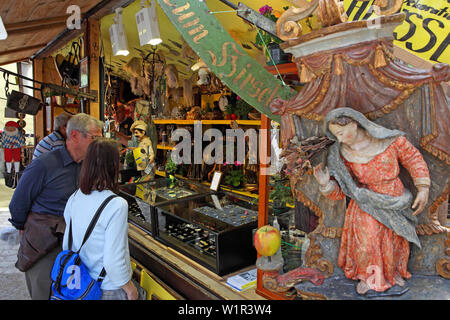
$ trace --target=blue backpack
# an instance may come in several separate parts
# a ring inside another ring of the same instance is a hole
[[[87,268],[81,260],[79,253],[85,242],[86,242],[95,226],[103,209],[116,195],[112,195],[105,199],[97,211],[88,227],[80,248],[77,252],[72,251],[72,228],[70,219],[69,226],[68,250],[60,252],[55,261],[52,269],[51,276],[52,283],[51,286],[52,292],[50,300],[100,300],[102,295],[101,284],[106,274],[106,270],[103,268],[97,280],[92,279]]]

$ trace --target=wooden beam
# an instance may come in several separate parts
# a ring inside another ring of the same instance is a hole
[[[34,120],[34,126],[35,144],[37,144],[40,139],[42,139],[45,135],[46,122],[45,121],[45,113],[46,111],[44,106],[33,118]],[[37,59],[33,61],[33,79],[39,81],[44,81],[44,72],[43,67],[44,63],[43,59]],[[39,99],[41,99],[40,92],[34,90],[34,96]]]
[[[66,28],[51,41],[47,45],[46,47],[41,49],[31,56],[31,60],[46,56],[51,54],[84,32],[86,31],[83,27],[80,29],[75,29],[71,30]],[[134,0],[102,0],[96,5],[84,14],[82,20],[82,26],[86,20],[90,18],[99,19],[106,15],[113,13],[115,8],[120,7],[125,7],[134,2]]]
[[[0,62],[0,66],[2,66],[10,64],[24,61],[28,61],[29,59],[29,57],[25,57],[23,58],[16,59],[12,60],[9,60],[5,62]]]
[[[100,95],[100,77],[99,73],[100,69],[99,65],[100,45],[100,25],[99,20],[91,18],[88,21],[84,37],[85,41],[84,42],[86,55],[88,58],[89,68],[88,66],[89,78],[89,84],[88,91],[96,90]],[[88,101],[88,108],[89,114],[97,119],[100,119],[100,99],[97,99],[97,101]]]
[[[258,225],[258,228],[268,224],[269,220],[269,191],[268,187],[269,175],[268,175],[271,164],[264,164],[261,162],[261,154],[260,156],[260,166],[259,189]],[[271,143],[270,139],[271,133],[271,120],[265,115],[261,114],[260,148],[259,150],[263,157],[270,157],[271,153]],[[255,290],[256,293],[270,300],[286,300],[286,297],[270,291],[263,287],[262,277],[264,272],[258,269],[257,272],[257,286]],[[260,256],[258,253],[258,259]]]
[[[53,39],[43,48],[38,51],[30,57],[33,60],[38,58],[42,58],[50,55],[57,50],[63,47],[69,42],[80,35],[85,31],[83,27],[81,29],[77,29],[73,30],[65,29],[60,33]]]
[[[41,19],[26,21],[17,22],[15,23],[5,24],[5,29],[7,30],[8,34],[13,32],[18,31],[25,29],[46,26],[52,26],[56,24],[61,25],[66,25],[66,22],[69,16],[65,15],[66,16],[60,16]]]
[[[66,23],[66,21],[68,17],[68,15],[64,16],[53,17],[41,19],[26,21],[17,22],[13,23],[5,24],[5,27],[8,32],[13,31],[11,30],[21,29],[29,27],[39,26],[47,24],[62,23]]]
[[[261,117],[260,144],[259,152],[260,154],[259,159],[260,163],[259,186],[259,193],[258,216],[258,228],[268,224],[268,204],[269,196],[268,183],[269,177],[268,173],[270,166],[270,160],[268,164],[263,163],[266,157],[270,157],[270,119],[265,115],[261,113]],[[262,271],[258,269],[257,272],[257,292],[263,288],[262,281]],[[258,253],[258,259],[260,256]]]
[[[40,44],[24,47],[17,48],[5,51],[0,51],[0,55],[5,55],[10,54],[17,53],[25,51],[35,50],[43,47],[47,44],[45,43],[40,43]]]
[[[136,0],[104,0],[100,2],[86,13],[89,19],[90,18],[99,19],[105,16],[115,12],[115,9],[119,7],[125,8],[126,7],[135,1]]]
[[[39,31],[53,29],[58,28],[62,28],[67,24],[63,23],[54,23],[52,24],[45,24],[38,26],[29,27],[19,28],[12,30],[7,30],[8,34],[8,35],[21,34],[34,33]]]
[[[258,224],[258,228],[262,227],[268,223],[268,206],[269,194],[268,185],[270,164],[270,160],[268,161],[269,163],[263,163],[266,158],[270,159],[271,145],[270,144],[270,124],[271,120],[266,115],[262,114],[261,115],[260,145],[259,151],[260,153],[259,161],[260,160],[259,190]]]

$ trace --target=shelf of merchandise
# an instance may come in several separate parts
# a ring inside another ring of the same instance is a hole
[[[221,186],[222,189],[226,191],[231,192],[242,195],[252,198],[258,198],[258,194],[251,193],[249,192],[232,189],[227,187]],[[165,172],[163,171],[155,170],[155,174],[160,176],[165,177]],[[180,175],[175,175],[176,178],[185,179],[189,179]],[[210,185],[210,183],[205,181],[201,183],[202,184],[209,187]]]
[[[155,124],[171,124],[188,125],[192,125],[196,122],[201,122],[203,126],[204,125],[229,125],[234,121],[239,125],[249,125],[260,126],[262,121],[258,120],[188,120],[168,119],[154,119],[153,122]]]
[[[157,149],[166,150],[172,150],[175,148],[172,146],[160,144],[157,144]]]
[[[197,122],[201,122],[202,125],[230,125],[234,121],[239,125],[261,126],[261,120],[189,120],[169,119],[153,119],[153,123],[156,125],[165,125],[169,124],[188,125],[192,125]],[[249,192],[236,190],[222,186],[223,190],[231,192],[249,197],[257,199],[258,195]],[[173,146],[158,144],[156,149],[165,150],[173,150],[174,148]],[[154,173],[160,176],[165,176],[165,172],[157,170]],[[177,178],[186,179],[188,178],[176,175]],[[202,183],[206,185],[211,185],[207,181]]]

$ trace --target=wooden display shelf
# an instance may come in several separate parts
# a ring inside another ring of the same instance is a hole
[[[157,145],[157,149],[168,150],[173,150],[174,148],[173,146],[158,144]]]
[[[189,125],[194,124],[194,121],[196,120],[188,120],[170,119],[153,119],[153,123],[156,124],[176,124]]]
[[[165,172],[163,171],[155,170],[155,174],[161,176],[165,177]]]
[[[269,72],[274,75],[278,75],[278,73],[279,72],[282,75],[298,75],[298,69],[296,63],[292,62],[289,63],[281,64],[274,66],[266,66],[265,69]],[[278,70],[278,72],[277,73],[277,68]]]
[[[222,189],[226,191],[231,192],[242,195],[252,198],[257,198],[258,196],[258,194],[254,194],[249,192],[232,189],[227,187],[221,186]],[[165,177],[165,172],[163,171],[155,170],[155,174],[160,176]],[[179,175],[175,175],[176,178],[187,180],[188,178]],[[205,180],[202,184],[209,187],[210,185],[210,183],[206,181]]]
[[[196,122],[201,122],[203,126],[204,125],[230,125],[233,120],[187,120],[169,119],[155,119],[153,120],[154,124],[173,124],[188,125],[192,125]],[[250,125],[259,126],[261,125],[261,121],[259,120],[234,120],[239,125]]]
[[[245,191],[241,191],[233,189],[230,188],[225,186],[221,186],[222,189],[226,191],[242,195],[253,198],[257,199],[259,195]],[[155,170],[155,174],[161,176],[165,177],[165,172],[163,171]],[[210,185],[210,183],[206,181],[202,182],[202,184],[209,187]],[[293,205],[286,203],[286,206],[290,208],[295,208],[295,205]],[[184,179],[188,179],[188,178],[178,175],[176,175],[176,178]],[[273,202],[271,201],[273,200],[269,200],[269,203]]]

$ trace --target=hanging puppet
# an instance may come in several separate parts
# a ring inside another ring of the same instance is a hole
[[[15,173],[18,173],[20,170],[21,152],[21,148],[25,146],[25,138],[18,123],[13,121],[8,121],[5,125],[4,129],[0,137],[1,142],[1,146],[4,150],[4,158],[6,165],[6,170],[9,175],[11,173],[13,164]]]

